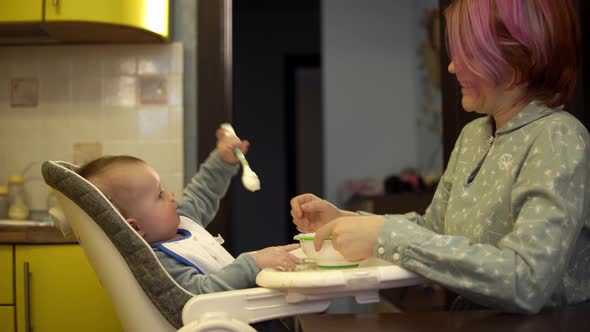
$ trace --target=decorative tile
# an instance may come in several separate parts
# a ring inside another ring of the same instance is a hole
[[[0,122],[3,128],[0,132],[0,185],[8,175],[19,173],[29,162],[44,160],[82,161],[100,154],[129,154],[143,158],[161,172],[167,187],[178,195],[182,193],[183,165],[182,45],[175,43],[158,45],[90,45],[27,47],[4,47],[0,55]],[[32,208],[44,208],[46,191],[40,176],[32,176],[29,182]],[[39,174],[31,169],[27,174]]]
[[[37,78],[15,78],[11,80],[11,98],[10,102],[12,107],[30,107],[37,106],[38,102],[38,82]]]
[[[163,105],[168,104],[168,80],[166,76],[151,76],[139,76],[139,85],[138,89],[139,93],[139,101],[140,105]]]

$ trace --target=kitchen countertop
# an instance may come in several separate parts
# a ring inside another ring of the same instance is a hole
[[[0,244],[49,244],[72,243],[77,243],[76,237],[65,239],[58,228],[51,224],[45,222],[31,221],[0,220]]]

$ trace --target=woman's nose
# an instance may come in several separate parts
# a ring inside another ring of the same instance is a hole
[[[448,69],[449,73],[454,74],[456,73],[454,64],[455,63],[451,62],[448,67]]]

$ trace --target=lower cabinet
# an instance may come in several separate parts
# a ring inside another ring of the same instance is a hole
[[[82,250],[78,245],[70,244],[62,245],[14,245],[14,271],[16,322],[16,332],[86,331],[123,331],[115,312],[113,306],[89,264]],[[0,322],[4,321],[4,315],[14,317],[12,313],[0,311]],[[0,332],[4,330],[4,326],[0,323]]]
[[[13,264],[13,246],[8,244],[6,245],[0,245],[0,332],[15,332],[15,312],[14,291],[13,293],[14,286],[13,277],[14,273]]]
[[[1,305],[0,308],[0,332],[14,332],[15,330],[14,317],[14,306],[7,306]]]

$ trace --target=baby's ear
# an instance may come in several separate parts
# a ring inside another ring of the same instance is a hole
[[[131,219],[126,219],[126,220],[129,224],[140,236],[144,237],[145,233],[141,228],[139,224],[136,219],[130,218]]]

